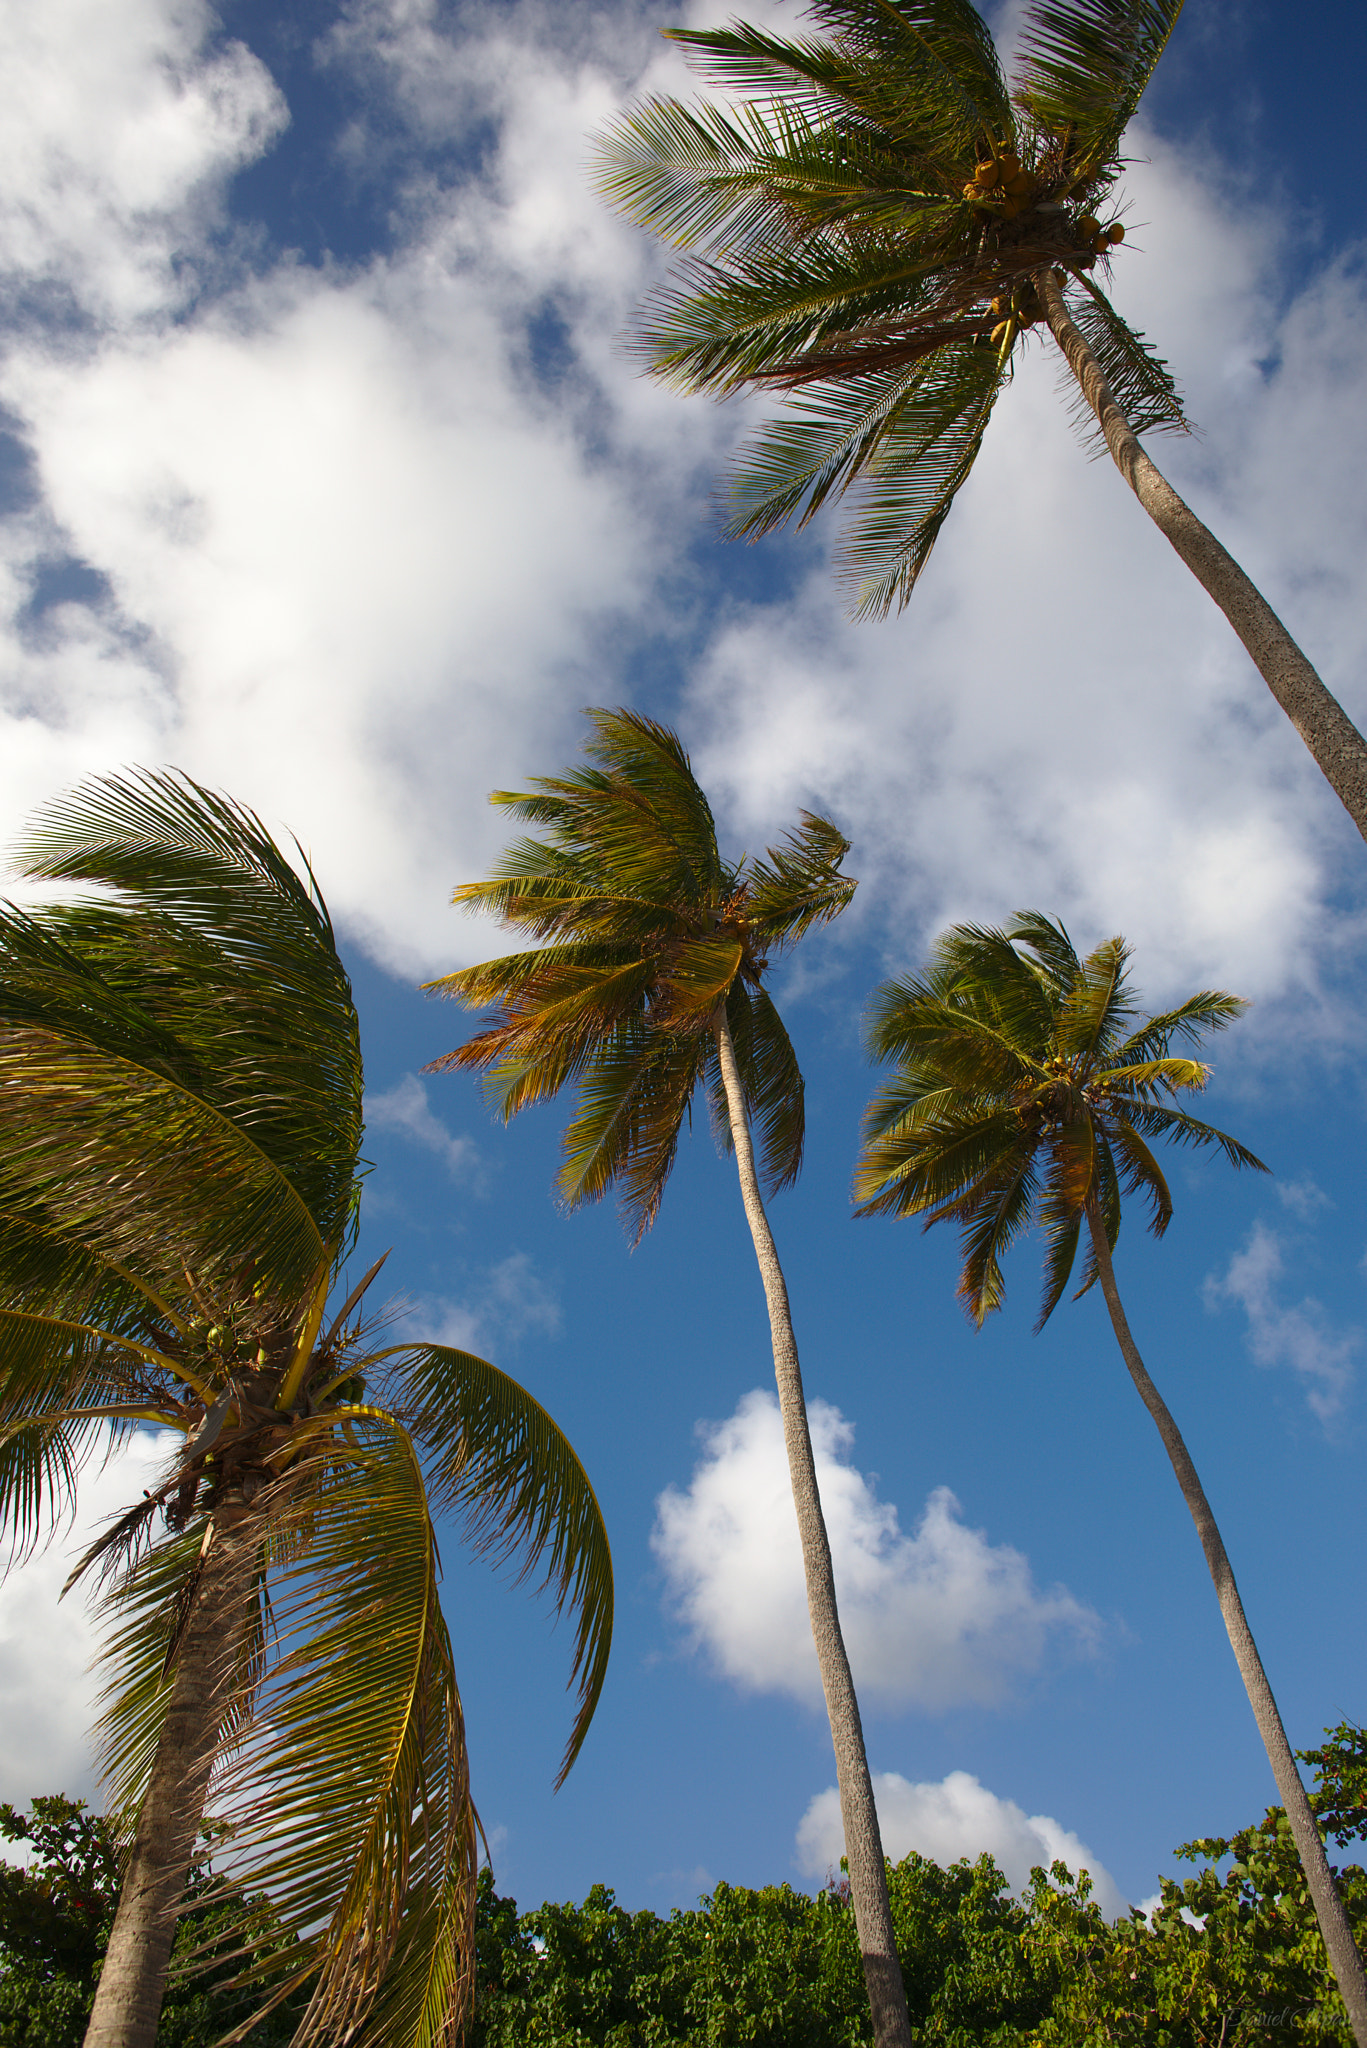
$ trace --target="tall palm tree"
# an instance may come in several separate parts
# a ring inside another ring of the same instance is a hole
[[[603,1683],[613,1614],[609,1548],[593,1491],[569,1443],[536,1402],[490,1363],[438,1344],[377,1344],[364,1299],[380,1262],[350,1288],[342,1274],[358,1225],[363,1084],[357,1017],[322,897],[243,808],[170,772],[99,780],[51,804],[22,846],[21,873],[82,892],[34,912],[0,907],[0,1524],[21,1556],[52,1532],[92,1455],[150,1425],[178,1439],[161,1478],[101,1535],[71,1577],[98,1572],[112,1613],[101,1738],[109,1793],[128,1847],[127,1873],[86,2039],[92,2048],[152,2048],[174,1926],[206,1800],[234,1829],[233,1866],[245,1894],[267,1892],[280,1933],[257,1981],[264,2009],[311,1985],[299,2044],[364,2038],[382,2048],[455,2042],[471,1990],[477,1829],[451,1643],[440,1608],[433,1515],[454,1513],[480,1550],[523,1558],[577,1614],[578,1709],[563,1766],[577,1755]]]
[[[729,863],[721,856],[711,810],[675,734],[630,710],[593,710],[587,766],[534,782],[534,793],[496,792],[491,800],[547,833],[512,843],[489,879],[457,888],[454,902],[491,912],[537,947],[459,971],[429,986],[470,1006],[495,1011],[488,1026],[433,1067],[478,1069],[505,1119],[575,1081],[579,1106],[564,1135],[559,1189],[568,1206],[600,1198],[614,1183],[636,1240],[654,1222],[693,1098],[702,1087],[722,1141],[733,1151],[769,1313],[774,1363],[815,1643],[834,1744],[852,1894],[877,2042],[910,2046],[905,1996],[893,1938],[882,1848],[856,1699],[841,1631],[787,1290],[767,1218],[751,1131],[755,1124],[769,1192],[793,1182],[800,1168],[804,1135],[803,1083],[791,1043],[763,980],[770,958],[843,910],[856,884],[839,871],[848,843],[831,822],[804,811],[799,828],[762,858]]]
[[[858,616],[881,616],[906,602],[975,457],[1029,330],[1043,323],[1077,383],[1080,419],[1101,441],[1147,511],[1226,616],[1361,832],[1367,837],[1367,744],[1256,588],[1152,464],[1137,435],[1187,425],[1169,368],[1116,310],[1102,284],[1124,225],[1103,217],[1122,169],[1121,140],[1181,10],[1181,0],[1031,0],[1014,85],[1009,88],[988,30],[970,0],[811,0],[814,37],[788,40],[740,22],[718,32],[667,31],[708,81],[744,96],[736,107],[651,98],[608,130],[601,143],[601,188],[625,214],[691,255],[646,304],[634,345],[653,375],[688,392],[778,391],[792,403],[744,449],[731,480],[731,534],[757,538],[851,491],[857,507],[839,558]]]
[[[1081,1294],[1099,1280],[1124,1362],[1163,1442],[1198,1533],[1226,1628],[1295,1838],[1331,1964],[1360,2048],[1367,2048],[1367,1984],[1306,1794],[1249,1626],[1216,1521],[1182,1436],[1142,1362],[1116,1289],[1112,1257],[1120,1226],[1122,1192],[1146,1198],[1152,1232],[1161,1236],[1173,1215],[1169,1189],[1148,1140],[1220,1150],[1234,1166],[1268,1170],[1241,1143],[1181,1109],[1177,1098],[1203,1089],[1210,1070],[1190,1054],[1172,1050],[1228,1025],[1246,1006],[1237,996],[1206,990],[1159,1016],[1141,1016],[1129,984],[1126,943],[1114,937],[1080,960],[1062,926],[1037,913],[1022,913],[1006,931],[957,925],[941,936],[926,975],[882,986],[871,1003],[870,1045],[876,1056],[896,1061],[896,1075],[871,1103],[855,1184],[861,1211],[959,1222],[965,1248],[959,1295],[976,1325],[1004,1300],[1001,1257],[1019,1234],[1038,1224],[1046,1242],[1045,1285],[1038,1329],[1052,1313],[1071,1277],[1084,1226],[1088,1245]]]

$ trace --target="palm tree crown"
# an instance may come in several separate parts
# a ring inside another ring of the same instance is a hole
[[[858,614],[877,617],[906,602],[979,448],[1023,334],[1044,315],[1036,279],[1059,272],[1069,311],[1136,432],[1187,425],[1170,371],[1115,309],[1101,283],[1123,225],[1100,220],[1122,168],[1120,141],[1180,12],[1181,0],[1036,0],[1027,10],[1015,84],[1008,87],[987,27],[969,0],[814,0],[808,11],[820,34],[791,40],[740,22],[721,32],[667,31],[708,81],[749,97],[735,109],[656,98],[632,110],[601,141],[601,188],[632,219],[692,254],[647,303],[635,344],[653,375],[688,391],[774,390],[798,396],[746,449],[733,476],[731,533],[753,537],[814,514],[826,500],[856,486],[859,505],[841,557]]]
[[[715,1032],[719,1015],[728,1023],[771,1190],[789,1184],[800,1170],[804,1135],[803,1081],[789,1037],[762,980],[771,957],[844,909],[857,885],[839,871],[848,843],[831,822],[806,812],[798,829],[761,858],[728,863],[719,851],[713,817],[679,740],[670,730],[632,710],[593,710],[587,752],[593,765],[535,781],[533,794],[498,792],[490,800],[545,829],[546,837],[516,841],[488,879],[457,888],[453,901],[490,912],[542,945],[451,974],[428,986],[473,1007],[493,1007],[494,1021],[432,1067],[485,1070],[492,1097],[506,1118],[575,1081],[580,1102],[564,1135],[559,1190],[569,1205],[597,1199],[617,1182],[625,1218],[637,1238],[654,1222],[695,1091],[704,1084],[719,1136],[731,1142]]]
[[[1219,1148],[1234,1165],[1268,1170],[1244,1145],[1177,1106],[1176,1097],[1203,1089],[1209,1068],[1171,1047],[1223,1028],[1246,1008],[1239,997],[1203,990],[1169,1012],[1142,1018],[1128,983],[1128,946],[1114,937],[1080,960],[1062,925],[1034,912],[1020,914],[1007,931],[956,926],[940,938],[927,974],[882,986],[871,1006],[869,1041],[874,1056],[897,1061],[897,1073],[869,1107],[855,1190],[862,1214],[922,1215],[927,1227],[946,1218],[961,1223],[965,1256],[958,1293],[977,1324],[1004,1299],[1001,1258],[1018,1234],[1039,1224],[1047,1245],[1041,1326],[1070,1281],[1083,1222],[1094,1209],[1113,1249],[1120,1229],[1122,1192],[1144,1195],[1155,1235],[1165,1232],[1173,1210],[1168,1186],[1148,1139]],[[1089,1252],[1081,1292],[1097,1279],[1095,1255]]]
[[[112,1613],[102,1737],[110,1797],[134,1856],[126,1898],[161,1900],[146,1926],[120,1909],[99,1998],[127,1981],[137,2017],[96,2007],[91,2039],[150,2042],[173,1922],[211,1773],[245,1888],[269,1892],[284,1936],[261,1989],[272,2001],[303,1981],[314,1989],[299,2041],[342,2039],[364,2019],[374,2044],[449,2041],[471,1988],[476,1830],[452,1647],[440,1609],[433,1514],[451,1512],[484,1550],[545,1564],[554,1596],[577,1609],[578,1713],[564,1765],[578,1752],[603,1682],[612,1618],[611,1562],[596,1500],[573,1450],[541,1407],[487,1361],[434,1344],[378,1344],[363,1303],[376,1266],[353,1287],[341,1276],[358,1224],[363,1082],[357,1018],[324,903],[249,812],[169,772],[98,781],[50,806],[22,848],[22,873],[88,892],[34,911],[0,908],[0,1525],[21,1554],[52,1531],[93,1452],[148,1425],[174,1432],[177,1447],[161,1479],[103,1534],[73,1576],[99,1571]]]

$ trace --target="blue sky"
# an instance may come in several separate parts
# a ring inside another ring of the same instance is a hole
[[[497,1883],[527,1904],[609,1882],[629,1906],[686,1904],[715,1880],[817,1882],[831,1857],[829,1740],[813,1691],[769,1406],[768,1334],[733,1177],[701,1126],[684,1148],[657,1230],[633,1255],[609,1209],[563,1217],[551,1202],[558,1115],[497,1128],[467,1081],[421,1073],[469,1027],[415,984],[498,946],[447,902],[501,844],[483,796],[574,758],[585,703],[637,703],[682,731],[733,852],[766,844],[808,803],[845,824],[857,904],[780,973],[778,992],[808,1080],[809,1155],[802,1183],[774,1206],[825,1463],[840,1582],[890,1846],[1029,1861],[1084,1852],[1116,1901],[1150,1896],[1178,1841],[1255,1817],[1273,1792],[1185,1510],[1091,1296],[1033,1338],[1035,1249],[1014,1260],[1008,1309],[977,1336],[955,1308],[953,1241],[849,1217],[848,1184],[869,1076],[859,1045],[863,998],[952,918],[1046,908],[1087,945],[1121,928],[1154,1006],[1202,984],[1235,987],[1255,1008],[1218,1046],[1207,1108],[1276,1168],[1272,1182],[1179,1160],[1176,1223],[1160,1245],[1130,1222],[1117,1261],[1139,1343],[1186,1431],[1216,1508],[1294,1742],[1363,1711],[1363,1489],[1362,848],[1229,634],[1118,482],[1073,443],[1042,346],[1027,360],[909,613],[879,628],[845,623],[826,567],[829,528],[746,551],[715,540],[709,491],[749,412],[686,402],[638,382],[613,343],[659,256],[594,201],[583,171],[587,133],[644,86],[689,89],[647,6],[444,8],[419,0],[208,9],[185,0],[57,0],[0,21],[13,98],[0,200],[5,355],[0,366],[0,808],[10,829],[51,792],[101,767],[170,761],[235,793],[308,846],[342,932],[364,1022],[370,1107],[363,1260],[393,1244],[385,1275],[411,1325],[487,1353],[530,1385],[569,1431],[597,1486],[614,1542],[620,1616],[608,1689],[584,1754],[559,1796],[550,1790],[567,1727],[568,1630],[444,1538],[447,1596]],[[1366,717],[1361,436],[1367,401],[1356,100],[1367,32],[1357,10],[1238,5],[1191,0],[1132,137],[1117,300],[1175,364],[1202,437],[1152,451],[1268,592],[1359,723]],[[89,1624],[52,1601],[64,1569],[51,1555],[0,1590],[0,1797],[89,1787],[80,1730]],[[137,1459],[92,1476],[89,1515],[137,1488]]]

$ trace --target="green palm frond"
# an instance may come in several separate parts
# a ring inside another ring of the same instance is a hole
[[[1021,67],[1014,94],[1016,102],[1041,129],[1067,143],[1080,177],[1085,177],[1111,160],[1178,19],[1183,0],[1032,0],[1021,44]]]
[[[1119,1025],[1133,1013],[1126,969],[1128,950],[1122,940],[1114,937],[1089,954],[1057,1010],[1056,1031],[1059,1054],[1067,1060],[1085,1059],[1089,1072],[1102,1067]]]
[[[540,1576],[541,1586],[577,1617],[571,1684],[577,1688],[579,1704],[557,1783],[561,1783],[580,1750],[605,1681],[613,1624],[613,1572],[607,1533],[593,1488],[570,1442],[544,1409],[519,1385],[487,1361],[447,1346],[415,1346],[396,1361],[401,1406],[426,1462],[431,1508],[459,1516],[472,1547],[499,1563],[519,1557],[518,1580]]]
[[[1160,431],[1191,433],[1178,389],[1167,363],[1149,346],[1143,334],[1126,323],[1091,278],[1083,278],[1081,290],[1068,293],[1067,309],[1102,371],[1116,401],[1136,434]],[[1073,424],[1083,442],[1099,457],[1107,452],[1099,422],[1075,381],[1068,377],[1063,384]]]
[[[287,1300],[305,1284],[324,1250],[317,1222],[297,1189],[247,1131],[189,1087],[89,1041],[38,1027],[0,1023],[0,1127],[7,1205],[34,1228],[67,1238],[107,1262],[142,1267],[154,1283],[172,1289],[188,1265],[214,1287],[235,1288],[245,1267]]]
[[[56,800],[38,815],[18,850],[19,872],[32,879],[73,882],[114,891],[121,918],[110,921],[110,980],[129,969],[158,1026],[201,1063],[214,1105],[250,1133],[258,1147],[298,1188],[324,1239],[335,1239],[350,1222],[361,1125],[361,1071],[357,1019],[327,912],[310,874],[302,880],[252,813],[172,772],[100,779]],[[163,947],[165,970],[158,979],[127,952]]]
[[[1222,991],[1201,991],[1171,1011],[1160,1013],[1146,1020],[1145,1025],[1116,1048],[1114,1057],[1119,1064],[1165,1058],[1173,1038],[1197,1045],[1205,1032],[1223,1030],[1245,1012],[1248,1006],[1245,1000]]]
[[[861,60],[868,80],[860,104],[872,101],[893,133],[938,154],[970,157],[991,140],[1004,144],[1014,133],[1013,110],[990,35],[976,9],[965,0],[892,0],[885,6],[874,0],[818,0],[811,13],[817,24],[839,39],[840,51]]]
[[[805,1086],[791,1041],[770,996],[765,989],[748,990],[737,987],[733,992],[733,1008],[748,1011],[748,1058],[742,1070],[748,1109],[755,1129],[761,1172],[767,1193],[774,1194],[795,1182],[801,1170],[805,1140]]]
[[[747,910],[750,927],[761,944],[780,949],[797,943],[810,929],[835,919],[851,902],[857,882],[839,871],[850,842],[830,820],[803,809],[800,826],[750,865]]]
[[[729,534],[754,538],[794,519],[803,526],[832,494],[840,496],[856,486],[855,513],[837,551],[837,570],[852,592],[853,608],[859,617],[880,617],[906,604],[957,495],[973,466],[1003,382],[1003,366],[992,348],[971,343],[945,346],[908,372],[865,375],[806,393],[758,434],[741,453],[729,484]]]
[[[694,1094],[707,1068],[711,1039],[702,1033],[675,1034],[643,1028],[615,1034],[598,1048],[584,1075],[577,1108],[561,1140],[564,1160],[556,1183],[568,1207],[600,1199],[615,1185],[628,1238],[634,1246],[655,1221],[676,1156],[680,1133]]]

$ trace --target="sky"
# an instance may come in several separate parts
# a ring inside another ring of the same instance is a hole
[[[569,1625],[443,1535],[445,1591],[496,1886],[526,1906],[607,1883],[630,1908],[688,1906],[716,1882],[820,1884],[841,1854],[831,1751],[809,1641],[760,1292],[733,1174],[698,1121],[653,1232],[633,1254],[610,1207],[563,1216],[552,1201],[560,1113],[497,1125],[470,1080],[422,1072],[471,1028],[418,983],[501,949],[499,933],[449,907],[503,844],[485,796],[576,760],[586,704],[635,704],[681,732],[732,856],[773,843],[805,804],[840,821],[860,887],[850,912],[781,966],[774,985],[807,1079],[808,1163],[772,1215],[794,1305],[840,1596],[889,1853],[995,1854],[1013,1884],[1056,1856],[1089,1869],[1108,1911],[1153,1897],[1181,1842],[1253,1821],[1275,1795],[1188,1517],[1093,1295],[1033,1335],[1039,1247],[1012,1256],[1006,1309],[975,1334],[955,1306],[952,1238],[849,1217],[849,1180],[868,1093],[860,1012],[879,980],[915,967],[946,922],[1045,909],[1085,947],[1123,931],[1149,1006],[1222,985],[1253,1005],[1216,1047],[1204,1111],[1269,1162],[1270,1179],[1184,1155],[1169,1162],[1178,1214],[1161,1244],[1130,1219],[1116,1261],[1136,1337],[1204,1476],[1294,1745],[1367,1707],[1364,1578],[1364,848],[1227,628],[1115,476],[1074,439],[1047,346],[1035,336],[909,610],[880,626],[849,623],[830,572],[831,522],[745,549],[718,539],[714,484],[759,407],[685,400],[639,379],[619,336],[664,257],[596,200],[586,170],[590,135],[643,90],[694,90],[658,25],[713,23],[716,5],[613,4],[142,0],[0,6],[0,636],[0,824],[11,837],[36,805],[93,772],[170,763],[234,795],[309,850],[357,988],[367,1064],[366,1187],[358,1268],[382,1251],[401,1327],[492,1356],[551,1408],[591,1473],[614,1544],[618,1626],[596,1725],[562,1792],[551,1790],[568,1726]],[[1150,450],[1276,605],[1354,719],[1366,721],[1367,366],[1357,98],[1367,17],[1321,0],[1190,0],[1127,142],[1115,298],[1174,366],[1200,434]],[[0,1587],[0,1798],[95,1793],[85,1738],[96,1622],[59,1591],[70,1547],[143,1486],[162,1454],[147,1438],[89,1475],[77,1525]],[[801,10],[769,0],[743,13],[792,26]],[[1009,50],[1016,7],[991,15]]]

